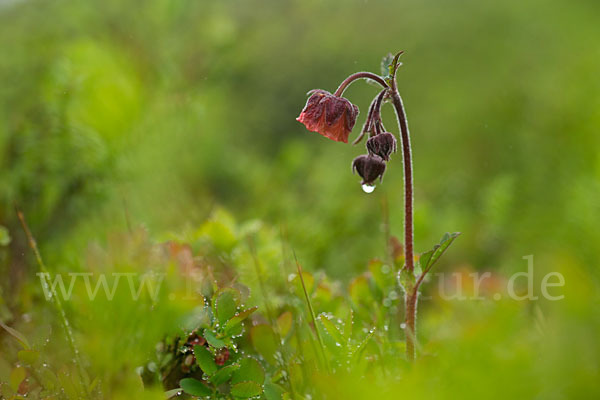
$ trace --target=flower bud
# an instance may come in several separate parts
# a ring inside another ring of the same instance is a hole
[[[324,90],[317,89],[309,92],[310,96],[305,106],[297,120],[306,126],[308,130],[318,133],[332,140],[347,143],[349,135],[355,124],[359,112],[358,107],[352,104],[346,99],[342,97],[338,97]]]
[[[363,178],[362,185],[373,185],[373,182],[378,178],[381,180],[386,168],[385,162],[379,155],[368,154],[370,155],[360,155],[353,160],[352,167],[353,173],[356,171]]]
[[[379,155],[383,160],[388,161],[390,156],[392,152],[396,152],[397,147],[395,138],[393,134],[388,132],[384,132],[367,139],[366,146],[370,154]]]
[[[217,350],[214,361],[217,365],[222,366],[223,366],[230,356],[230,354],[229,350],[225,347],[218,350]]]

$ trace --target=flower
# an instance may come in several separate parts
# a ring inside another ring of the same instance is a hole
[[[370,154],[374,154],[380,156],[383,160],[388,161],[390,156],[392,152],[396,152],[396,140],[393,134],[388,132],[384,132],[367,139],[366,146]]]
[[[386,168],[385,162],[379,155],[368,154],[370,155],[360,155],[353,160],[352,167],[353,174],[356,171],[363,178],[362,185],[373,185],[373,182],[378,178],[381,180]]]
[[[305,106],[297,120],[306,126],[308,130],[318,133],[332,140],[348,143],[348,137],[351,131],[354,126],[359,112],[358,107],[352,104],[346,99],[342,97],[338,97],[324,90],[317,89],[309,92],[310,96]]]

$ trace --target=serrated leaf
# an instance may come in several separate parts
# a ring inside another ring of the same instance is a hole
[[[194,354],[198,365],[202,370],[202,371],[208,375],[213,375],[217,371],[217,367],[214,361],[214,357],[210,351],[204,346],[196,345],[194,348]]]
[[[432,267],[439,258],[443,255],[446,250],[452,243],[461,233],[459,232],[455,232],[453,233],[446,233],[442,238],[439,244],[435,245],[433,249],[422,254],[419,260],[423,273],[426,274]]]
[[[226,288],[218,292],[213,300],[214,301],[215,313],[217,319],[221,325],[225,324],[228,321],[236,314],[239,305],[241,301],[241,294],[236,289],[230,288]]]
[[[231,387],[231,394],[238,398],[249,398],[254,397],[260,395],[263,391],[262,386],[254,382],[248,381],[246,382],[242,382],[235,384]]]
[[[226,323],[224,331],[225,335],[230,335],[234,333],[236,328],[247,318],[254,312],[259,308],[257,306],[244,310],[236,314]]]
[[[325,315],[321,314],[319,317],[320,321],[328,334],[329,334],[336,343],[336,346],[340,345],[344,345],[345,343],[344,337],[335,324]]]
[[[222,348],[226,346],[226,343],[222,340],[217,338],[209,329],[205,329],[203,333],[203,336],[207,341],[210,345],[218,349]]]
[[[226,382],[231,378],[233,373],[239,368],[239,364],[231,364],[220,369],[210,378],[210,382],[218,386]]]
[[[202,382],[196,379],[192,378],[185,378],[180,381],[180,386],[184,391],[186,393],[191,395],[200,397],[209,396],[212,394],[212,390]]]
[[[390,73],[390,67],[394,59],[394,55],[390,53],[389,53],[383,57],[381,63],[381,75],[386,78],[389,77]]]
[[[264,382],[265,377],[265,373],[263,368],[257,360],[251,357],[240,359],[239,363],[239,368],[233,373],[231,382],[234,384],[241,382],[250,381],[254,382],[261,386]]]

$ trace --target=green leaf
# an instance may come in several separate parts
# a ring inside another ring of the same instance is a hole
[[[282,400],[284,391],[284,389],[280,386],[271,382],[267,382],[264,386],[264,393],[267,400]]]
[[[216,294],[214,300],[215,312],[217,319],[221,325],[227,323],[236,313],[239,305],[241,301],[241,296],[240,292],[235,289],[231,288],[223,289]]]
[[[374,302],[374,298],[370,290],[368,278],[364,276],[359,276],[352,281],[349,286],[349,290],[350,296],[353,302],[356,306],[363,305],[368,307]]]
[[[228,381],[231,377],[234,372],[239,368],[239,364],[231,364],[220,369],[210,378],[210,382],[218,386]]]
[[[395,283],[394,278],[395,278],[393,273],[391,273],[392,269],[381,261],[376,259],[374,259],[369,262],[368,267],[370,273],[377,287],[383,292],[389,291],[389,288],[393,287]]]
[[[9,383],[12,389],[16,391],[18,390],[19,386],[21,383],[26,377],[26,371],[24,367],[20,366],[19,367],[15,367],[11,372],[9,378]]]
[[[416,278],[413,272],[409,271],[407,268],[403,267],[400,271],[399,278],[399,283],[402,288],[405,292],[406,293],[411,293],[413,289],[416,282]]]
[[[389,53],[383,57],[381,63],[381,75],[386,78],[389,77],[390,73],[390,67],[394,59],[394,55],[390,53]]]
[[[208,375],[213,375],[217,371],[217,367],[214,361],[214,357],[210,351],[204,346],[196,345],[194,348],[194,354],[198,365],[202,370],[202,371]]]
[[[251,381],[256,383],[262,386],[264,382],[265,378],[265,373],[263,368],[259,362],[255,359],[251,357],[240,359],[239,363],[239,367],[233,374],[231,383],[234,384],[246,381]]]
[[[234,315],[226,324],[223,332],[227,335],[231,335],[240,324],[254,312],[259,308],[257,306],[244,310]]]
[[[302,271],[302,279],[306,287],[306,295],[311,296],[313,292],[315,284],[315,278],[311,273],[306,271]],[[295,274],[292,282],[295,288],[296,295],[299,297],[303,297],[305,296],[301,280],[299,274]]]
[[[33,365],[39,358],[39,352],[35,350],[22,350],[18,352],[18,359],[22,362],[29,365]]]
[[[361,355],[369,341],[374,335],[375,331],[374,327],[363,340],[355,349],[352,353],[352,356],[354,360],[358,360],[358,359]]]
[[[71,376],[71,371],[64,365],[58,372],[57,377],[61,388],[64,392],[69,400],[79,400],[80,396],[75,385]]]
[[[336,345],[344,345],[346,342],[343,335],[336,326],[325,314],[320,314],[319,318],[322,324],[326,331],[332,338],[336,343]]]
[[[266,361],[274,365],[276,364],[275,354],[278,350],[278,342],[271,326],[263,324],[259,325],[256,325],[251,328],[250,333],[251,340],[254,348]]]
[[[205,329],[203,333],[204,338],[205,338],[210,345],[218,349],[222,348],[226,346],[226,343],[222,340],[217,338],[209,329]]]
[[[29,349],[30,345],[28,341],[25,336],[16,330],[6,325],[0,321],[0,326],[4,329],[15,338],[16,338],[25,350]]]
[[[284,338],[287,336],[291,329],[293,324],[293,316],[291,312],[290,311],[286,311],[280,315],[277,319],[277,325],[281,336]]]
[[[180,381],[180,386],[184,391],[186,393],[191,395],[200,397],[209,396],[212,394],[212,390],[202,382],[196,379],[192,378],[185,378]]]
[[[170,399],[174,397],[178,397],[179,396],[181,391],[182,391],[182,388],[177,388],[164,392],[164,396],[166,399]]]
[[[435,263],[444,253],[447,249],[452,243],[461,233],[459,232],[455,232],[453,233],[446,233],[441,240],[439,244],[435,245],[433,249],[426,252],[421,255],[419,259],[419,263],[421,267],[424,275],[432,268]]]
[[[11,238],[8,229],[1,225],[0,226],[0,246],[6,246],[11,242]]]
[[[260,385],[255,382],[248,381],[246,382],[242,382],[235,384],[231,387],[231,394],[236,397],[241,398],[249,398],[257,396],[261,394],[263,390],[261,385]]]
[[[344,325],[344,336],[346,339],[346,341],[350,340],[351,336],[352,338],[353,324],[354,314],[352,308],[350,308],[349,313]]]

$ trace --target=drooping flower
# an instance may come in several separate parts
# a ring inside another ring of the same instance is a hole
[[[355,171],[362,177],[363,181],[360,184],[373,186],[374,181],[378,178],[381,180],[386,168],[385,161],[380,156],[372,154],[360,155],[353,160],[352,167],[353,174]]]
[[[343,97],[338,97],[324,90],[317,89],[309,92],[310,96],[305,106],[297,120],[306,126],[308,130],[318,133],[332,140],[341,142],[348,143],[348,137],[355,124],[359,112],[358,108]]]
[[[388,132],[384,132],[367,139],[366,146],[370,154],[374,154],[380,156],[383,160],[388,161],[390,156],[392,152],[396,152],[396,140],[393,134]]]

